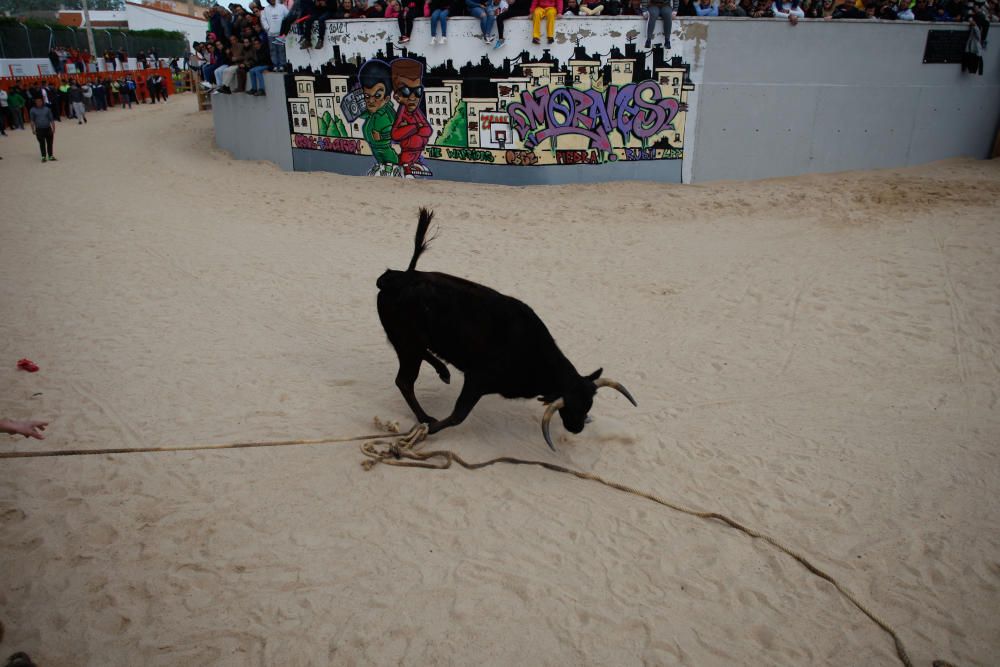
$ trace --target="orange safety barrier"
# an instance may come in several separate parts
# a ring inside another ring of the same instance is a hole
[[[0,89],[7,90],[16,85],[26,89],[43,84],[55,83],[57,87],[64,81],[84,83],[86,81],[93,82],[97,80],[123,80],[130,75],[136,83],[136,94],[138,101],[149,97],[147,88],[146,79],[156,73],[163,77],[167,90],[168,95],[174,95],[174,84],[171,70],[167,68],[156,69],[124,70],[73,74],[28,76],[18,77],[0,77]]]

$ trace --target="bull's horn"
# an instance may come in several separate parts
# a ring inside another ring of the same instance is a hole
[[[544,438],[550,449],[554,452],[556,451],[552,443],[549,431],[550,421],[554,413],[564,406],[564,400],[560,398],[554,402],[548,405],[542,419],[542,423],[541,425]]]
[[[622,394],[637,408],[637,403],[628,390],[624,386],[617,382],[612,380],[602,378],[595,381],[595,385],[599,388],[604,387],[610,387],[615,389]]]

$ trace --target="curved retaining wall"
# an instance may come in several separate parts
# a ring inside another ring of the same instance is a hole
[[[330,21],[323,49],[287,48],[294,74],[267,76],[268,97],[213,96],[217,143],[240,158],[273,160],[286,169],[514,184],[590,182],[632,179],[677,182],[771,177],[811,172],[900,166],[959,156],[987,157],[1000,117],[1000,49],[987,54],[984,76],[964,75],[957,64],[923,64],[928,30],[967,31],[965,27],[928,24],[842,21],[787,22],[749,19],[675,20],[670,51],[663,49],[659,27],[650,50],[643,49],[644,21],[633,17],[560,17],[553,45],[532,45],[528,19],[507,20],[505,47],[493,50],[480,39],[478,20],[462,17],[448,20],[449,44],[430,46],[429,23],[418,20],[408,50],[395,44],[395,20]]]

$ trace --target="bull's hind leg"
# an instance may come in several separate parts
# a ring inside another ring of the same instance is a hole
[[[422,359],[422,353],[410,354],[397,351],[400,365],[395,381],[396,385],[410,408],[414,413],[420,423],[430,424],[438,421],[426,413],[419,404],[414,393],[414,385],[419,373],[420,366]]]
[[[436,371],[442,381],[446,384],[450,384],[451,376],[446,364],[435,356],[429,351],[425,351],[423,359],[429,363]]]

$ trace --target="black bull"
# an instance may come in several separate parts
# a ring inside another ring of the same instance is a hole
[[[434,214],[421,208],[411,263],[406,271],[388,270],[376,281],[379,291],[377,304],[380,321],[400,360],[395,383],[419,421],[428,424],[429,434],[463,422],[483,395],[496,393],[506,398],[537,398],[548,404],[541,426],[547,445],[554,450],[549,433],[549,421],[557,410],[567,431],[576,434],[583,430],[598,387],[614,387],[636,406],[634,398],[620,383],[600,378],[601,369],[583,377],[563,354],[540,318],[524,303],[482,285],[447,274],[414,270],[419,258],[429,245],[426,235]],[[451,415],[439,421],[426,413],[415,398],[414,387],[422,361],[430,363],[444,382],[451,382],[446,362],[464,372],[464,384]]]

